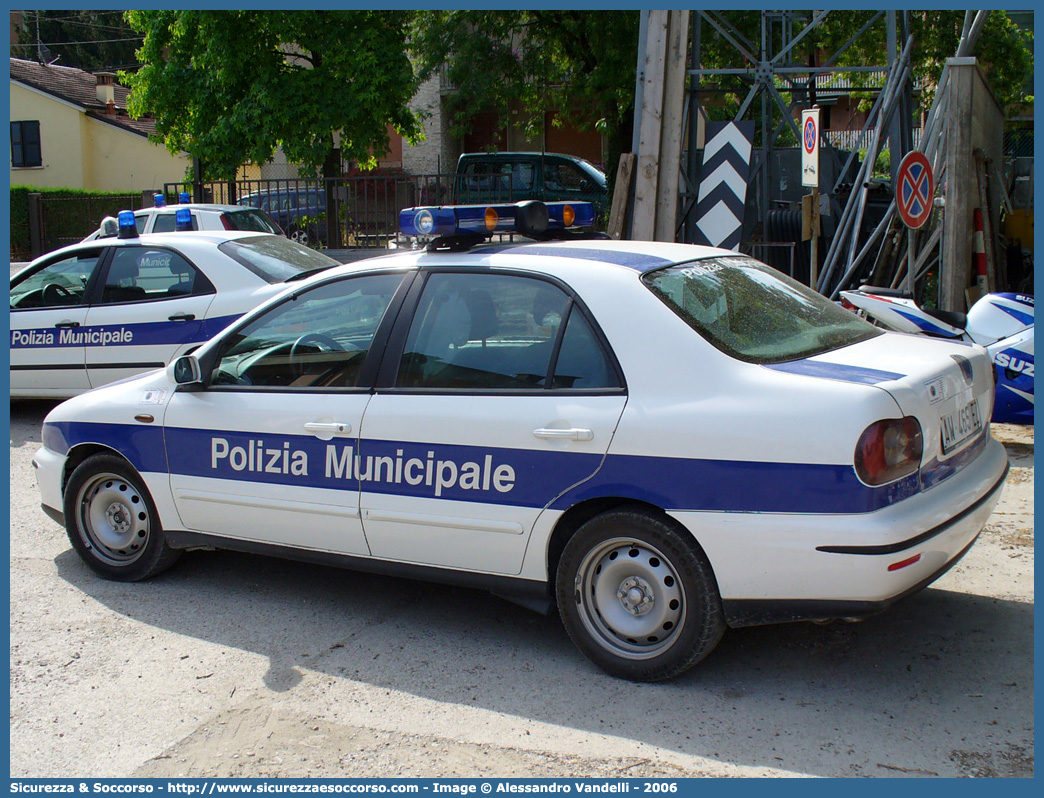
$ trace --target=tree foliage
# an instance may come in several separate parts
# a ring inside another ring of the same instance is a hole
[[[146,36],[137,54],[142,65],[137,73],[120,75],[132,88],[130,111],[135,116],[150,114],[156,118],[157,136],[171,152],[183,150],[201,159],[209,179],[230,179],[244,162],[265,163],[281,146],[289,161],[335,175],[340,165],[332,155],[338,133],[341,155],[369,166],[388,150],[388,124],[413,142],[421,135],[420,122],[408,106],[417,86],[406,50],[407,11],[127,11],[128,23]]]
[[[419,11],[412,27],[411,48],[422,78],[427,78],[445,65],[447,76],[455,90],[449,111],[454,133],[459,136],[467,132],[477,112],[495,110],[506,127],[514,109],[525,111],[525,132],[532,137],[540,132],[547,112],[553,113],[555,121],[567,119],[582,128],[596,128],[607,134],[611,175],[621,148],[629,149],[632,123],[639,20],[638,11],[469,11]]]
[[[122,11],[64,10],[38,10],[22,12],[22,25],[18,32],[18,43],[11,47],[11,56],[35,61],[43,50],[44,60],[49,62],[55,59],[59,66],[73,67],[92,72],[109,71],[131,67],[136,64],[135,51],[142,40],[125,21]],[[38,47],[37,33],[44,48]]]

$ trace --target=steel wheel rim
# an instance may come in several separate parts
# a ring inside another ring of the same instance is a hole
[[[89,479],[81,489],[77,498],[78,525],[84,542],[97,558],[110,565],[127,565],[133,563],[143,555],[150,538],[150,522],[149,513],[142,493],[132,482],[117,474],[104,472]]]
[[[628,538],[613,538],[589,550],[578,568],[575,581],[575,598],[581,621],[592,638],[603,648],[615,655],[634,660],[648,659],[662,654],[674,645],[684,625],[686,606],[684,591],[676,569],[659,550],[647,543]]]

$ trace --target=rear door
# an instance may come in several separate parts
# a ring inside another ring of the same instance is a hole
[[[151,369],[163,367],[185,346],[205,340],[204,321],[216,292],[209,279],[182,255],[169,248],[134,244],[115,248],[102,278],[98,299],[87,313],[82,335],[88,379],[92,388]]]
[[[411,324],[398,327],[378,387],[364,418],[355,475],[360,482],[363,523],[372,554],[385,559],[505,574],[519,573],[531,529],[540,511],[565,491],[598,471],[627,399],[619,371],[583,308],[563,286],[530,275],[443,271],[431,273],[420,292]]]
[[[71,394],[90,388],[85,363],[84,326],[88,312],[89,297],[106,250],[104,245],[67,254],[56,255],[10,286],[10,387],[13,392]]]

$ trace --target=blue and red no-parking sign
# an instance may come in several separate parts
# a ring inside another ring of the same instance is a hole
[[[903,158],[897,174],[896,199],[899,214],[905,225],[913,229],[922,227],[931,215],[935,185],[931,166],[924,153],[912,151]]]
[[[806,118],[804,123],[803,138],[805,151],[810,154],[814,152],[817,141],[817,129],[815,119],[811,116]]]

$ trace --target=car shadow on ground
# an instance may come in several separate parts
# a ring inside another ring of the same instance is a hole
[[[682,753],[745,766],[784,768],[813,775],[836,775],[868,728],[879,728],[881,735],[909,735],[912,748],[950,752],[962,746],[945,726],[954,714],[982,713],[983,737],[989,736],[992,717],[1025,715],[1032,729],[1033,674],[1031,661],[1012,657],[1013,651],[1033,651],[1033,605],[931,588],[860,624],[797,624],[730,630],[709,658],[675,682],[652,685],[634,684],[607,676],[577,653],[557,619],[540,616],[483,592],[228,552],[190,552],[173,569],[146,584],[128,585],[100,580],[69,550],[55,558],[59,576],[115,613],[167,631],[267,657],[270,666],[263,685],[279,693],[295,688],[307,670],[426,698],[622,738]]]

